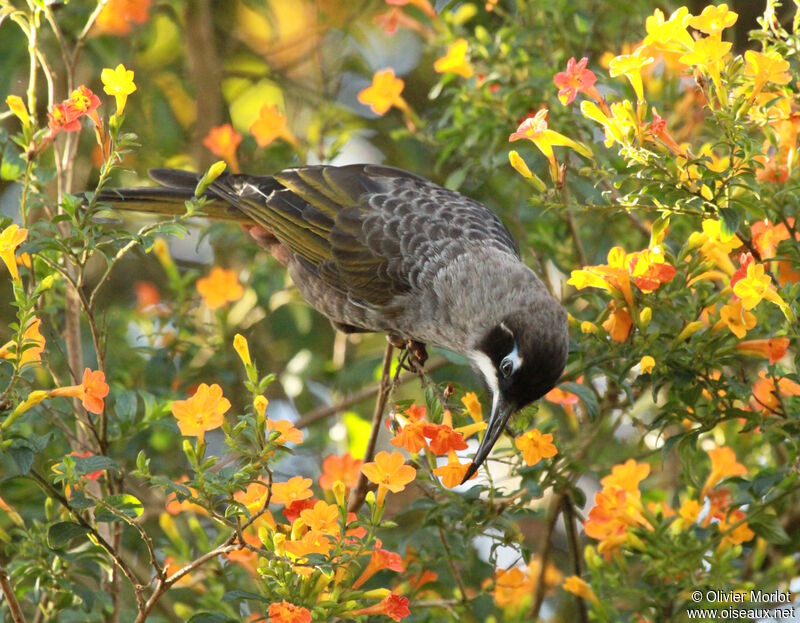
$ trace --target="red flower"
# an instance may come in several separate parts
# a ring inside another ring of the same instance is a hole
[[[462,434],[456,431],[450,426],[427,423],[423,427],[423,432],[424,436],[430,439],[429,447],[435,454],[440,455],[446,454],[451,450],[460,450],[467,449],[468,446]]]
[[[99,98],[89,89],[85,86],[81,86],[72,92],[71,97],[55,106],[52,112],[48,114],[50,131],[46,137],[52,140],[60,131],[73,132],[80,131],[81,127],[80,119],[84,116],[89,116],[99,128],[102,124],[96,112],[101,103]]]
[[[286,505],[282,512],[286,519],[292,524],[296,519],[300,517],[300,513],[304,510],[309,509],[313,509],[317,501],[312,498],[311,499],[297,500],[291,502],[290,504]]]
[[[353,585],[354,590],[359,588],[376,573],[384,569],[388,569],[399,573],[404,571],[404,564],[402,558],[399,554],[380,548],[380,542],[378,542],[378,547],[373,551],[369,562],[359,578],[358,578]]]
[[[392,593],[382,601],[370,607],[358,610],[351,613],[354,615],[385,615],[395,621],[400,621],[411,614],[409,608],[409,600],[407,597],[396,595]]]
[[[588,58],[584,57],[577,63],[573,57],[568,60],[566,72],[557,72],[552,80],[558,88],[559,86],[558,97],[563,105],[568,105],[573,102],[578,93],[594,90],[594,85],[596,81],[596,76],[592,71],[587,69]]]
[[[750,252],[741,254],[739,259],[740,267],[735,271],[731,277],[730,286],[732,290],[738,281],[746,277],[748,266],[755,260]],[[733,299],[738,301],[738,297],[734,294]]]

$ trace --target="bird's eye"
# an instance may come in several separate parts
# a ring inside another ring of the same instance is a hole
[[[504,377],[507,378],[513,373],[514,369],[514,363],[510,357],[505,357],[502,361],[499,368]]]

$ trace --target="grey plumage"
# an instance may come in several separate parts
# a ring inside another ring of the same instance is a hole
[[[271,176],[226,175],[219,178],[205,192],[216,212],[254,223],[274,236],[274,246],[304,298],[342,330],[384,332],[425,344],[430,343],[467,355],[492,391],[494,400],[489,430],[474,462],[479,465],[501,432],[511,412],[540,397],[554,385],[563,370],[567,352],[566,314],[533,271],[521,261],[517,244],[499,219],[482,204],[401,169],[372,165],[354,165],[343,167],[324,166],[290,169]],[[198,179],[197,174],[159,168],[150,174],[163,188],[124,189],[101,192],[100,199],[121,207],[180,212],[183,201],[191,197]]]

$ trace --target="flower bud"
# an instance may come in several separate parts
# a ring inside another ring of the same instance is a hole
[[[252,362],[250,356],[248,342],[242,335],[237,333],[234,338],[233,343],[233,347],[246,367],[252,366]]]
[[[21,122],[24,128],[28,128],[30,125],[30,118],[26,107],[23,101],[19,96],[13,95],[9,95],[5,100],[10,110]]]
[[[259,419],[263,421],[265,414],[268,404],[268,399],[261,394],[254,399],[253,403],[254,409]]]
[[[640,312],[639,318],[641,326],[643,329],[648,326],[652,318],[652,309],[649,307],[644,307]]]
[[[346,508],[346,486],[342,480],[336,480],[333,485],[332,489],[336,500],[337,505],[341,508]]]
[[[590,334],[597,333],[599,329],[595,324],[589,321],[583,321],[580,325],[581,332],[584,334]]]
[[[38,289],[42,292],[46,291],[52,288],[54,283],[55,279],[54,275],[50,274],[43,278]]]

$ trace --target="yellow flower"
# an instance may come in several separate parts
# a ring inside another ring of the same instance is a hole
[[[748,76],[752,76],[754,79],[753,97],[759,93],[765,84],[769,82],[780,85],[785,85],[791,82],[791,74],[789,70],[789,62],[784,59],[778,52],[774,50],[764,53],[748,50],[745,54],[746,67],[745,72]]]
[[[302,510],[299,515],[306,525],[311,530],[334,536],[339,534],[339,528],[338,524],[339,512],[337,505],[333,504],[329,504],[323,501],[319,501],[311,508]]]
[[[13,95],[8,95],[5,101],[10,110],[20,121],[25,128],[29,127],[30,123],[30,118],[23,100],[19,96]]]
[[[720,446],[707,451],[711,461],[711,471],[704,485],[700,496],[704,498],[708,491],[723,479],[733,476],[743,476],[747,474],[747,470],[745,466],[739,463],[733,450],[729,447],[725,446]]]
[[[644,45],[653,45],[661,50],[678,52],[693,48],[694,41],[687,29],[690,17],[687,7],[680,7],[666,20],[664,14],[660,9],[656,9],[653,15],[646,19],[646,30],[649,35],[643,40]]]
[[[694,28],[703,32],[709,35],[719,34],[721,31],[734,25],[738,18],[738,14],[729,10],[727,4],[721,4],[717,6],[711,5],[705,7],[700,16],[690,17],[688,24]]]
[[[624,75],[628,78],[637,96],[637,102],[643,102],[644,98],[641,72],[642,68],[654,62],[653,56],[642,57],[644,48],[640,45],[632,54],[617,56],[611,60],[609,68],[609,76],[614,77]]]
[[[750,310],[756,307],[767,295],[771,288],[771,279],[765,272],[764,265],[753,262],[747,266],[747,273],[745,277],[737,281],[733,287],[734,294],[741,299],[742,307],[746,310]]]
[[[104,68],[101,73],[101,80],[104,86],[104,93],[115,96],[117,109],[117,115],[121,115],[124,110],[128,96],[137,90],[137,88],[134,82],[134,72],[125,68],[123,64],[119,64],[115,69],[108,68]]]
[[[20,229],[18,225],[12,224],[0,232],[0,258],[7,267],[14,281],[19,281],[19,276],[16,258],[16,248],[27,239],[28,233],[28,229]]]
[[[589,585],[578,576],[574,575],[569,577],[564,581],[563,588],[572,594],[587,600],[595,604],[599,604],[599,600]]]
[[[731,276],[736,270],[729,256],[730,252],[742,245],[741,240],[735,235],[727,238],[723,236],[720,220],[707,219],[702,222],[702,232],[694,232],[689,236],[688,247],[692,249],[699,247],[702,255],[707,260],[714,262],[717,266]]]
[[[40,332],[41,320],[34,317],[28,325],[23,335],[23,349],[21,357],[19,359],[18,368],[29,364],[37,364],[41,363],[41,354],[45,347],[45,339]],[[5,359],[16,360],[16,341],[10,341],[0,347],[0,359]]]
[[[646,463],[638,463],[633,459],[629,459],[624,463],[618,464],[613,466],[611,474],[600,480],[604,488],[618,487],[632,493],[637,493],[639,489],[639,484],[650,475],[650,465]]]
[[[690,525],[696,522],[702,509],[702,505],[697,500],[689,499],[682,504],[679,510],[679,514],[681,518],[686,526]]]
[[[249,130],[256,140],[257,144],[262,148],[272,144],[276,139],[281,139],[293,146],[297,146],[298,143],[296,138],[288,128],[288,120],[285,114],[280,111],[277,105],[271,105],[265,104],[260,110],[258,119],[250,126]]]
[[[460,463],[457,455],[454,450],[448,450],[448,463],[432,470],[434,474],[442,479],[442,483],[445,487],[452,488],[460,485],[471,463]],[[476,473],[470,478],[474,478],[478,474]]]
[[[549,111],[544,107],[533,117],[529,117],[520,124],[515,132],[509,136],[509,142],[524,139],[530,140],[546,157],[550,164],[550,174],[555,183],[559,178],[558,164],[553,151],[553,146],[564,146],[572,149],[587,158],[592,159],[592,152],[586,146],[548,128],[546,118]]]
[[[743,308],[741,299],[724,305],[720,310],[720,323],[726,326],[740,339],[746,336],[747,331],[755,327],[757,323],[755,315]]]
[[[302,431],[293,426],[291,422],[287,420],[267,420],[266,421],[266,428],[271,433],[277,430],[280,434],[275,441],[277,443],[285,443],[289,442],[294,443],[301,443],[303,438]]]
[[[233,343],[234,348],[245,366],[248,367],[252,365],[251,357],[250,356],[248,343],[245,337],[237,333],[234,338]]]
[[[641,358],[640,364],[641,374],[650,374],[653,370],[655,366],[655,360],[651,355],[646,355]]]
[[[434,70],[438,73],[454,73],[466,78],[472,77],[474,73],[473,67],[470,63],[467,55],[468,51],[468,43],[466,39],[460,38],[448,47],[446,55],[436,60],[434,64]]]
[[[583,116],[592,120],[604,126],[605,132],[605,146],[610,147],[616,142],[624,146],[629,146],[631,142],[630,138],[631,132],[638,124],[631,102],[627,100],[611,104],[609,116],[602,112],[600,108],[593,101],[583,100],[580,107]]]
[[[544,434],[539,430],[535,428],[519,436],[515,440],[515,446],[523,453],[523,459],[528,466],[532,466],[536,464],[543,458],[551,458],[557,455],[557,447],[552,443],[553,439],[553,434]]]
[[[268,404],[268,399],[260,394],[254,399],[253,403],[254,409],[259,418],[263,420]]]
[[[208,385],[202,382],[190,399],[174,401],[171,407],[172,414],[176,417],[181,434],[185,436],[196,436],[201,444],[203,442],[205,432],[218,428],[222,425],[224,414],[230,409],[231,403],[223,397],[222,388],[217,384]]]
[[[679,61],[687,65],[694,66],[698,66],[706,70],[711,77],[717,89],[721,89],[720,66],[729,52],[732,46],[732,42],[722,41],[719,35],[699,39],[695,42],[692,51],[687,53],[680,57]]]
[[[233,270],[214,267],[211,271],[208,276],[198,279],[196,285],[196,289],[203,299],[208,308],[214,310],[222,307],[228,303],[239,300],[242,296],[244,292],[243,288],[239,282],[237,275]]]
[[[376,115],[384,115],[390,108],[394,106],[403,110],[407,109],[407,105],[401,95],[404,88],[404,83],[402,79],[396,77],[392,68],[379,71],[374,74],[372,84],[358,93],[358,101],[364,105],[369,106]]]
[[[475,392],[467,392],[460,400],[469,414],[475,422],[479,422],[483,421],[482,406]]]
[[[272,487],[272,494],[271,503],[288,505],[295,501],[304,500],[313,497],[313,492],[311,491],[312,479],[300,476],[294,476],[284,483],[275,483]]]

